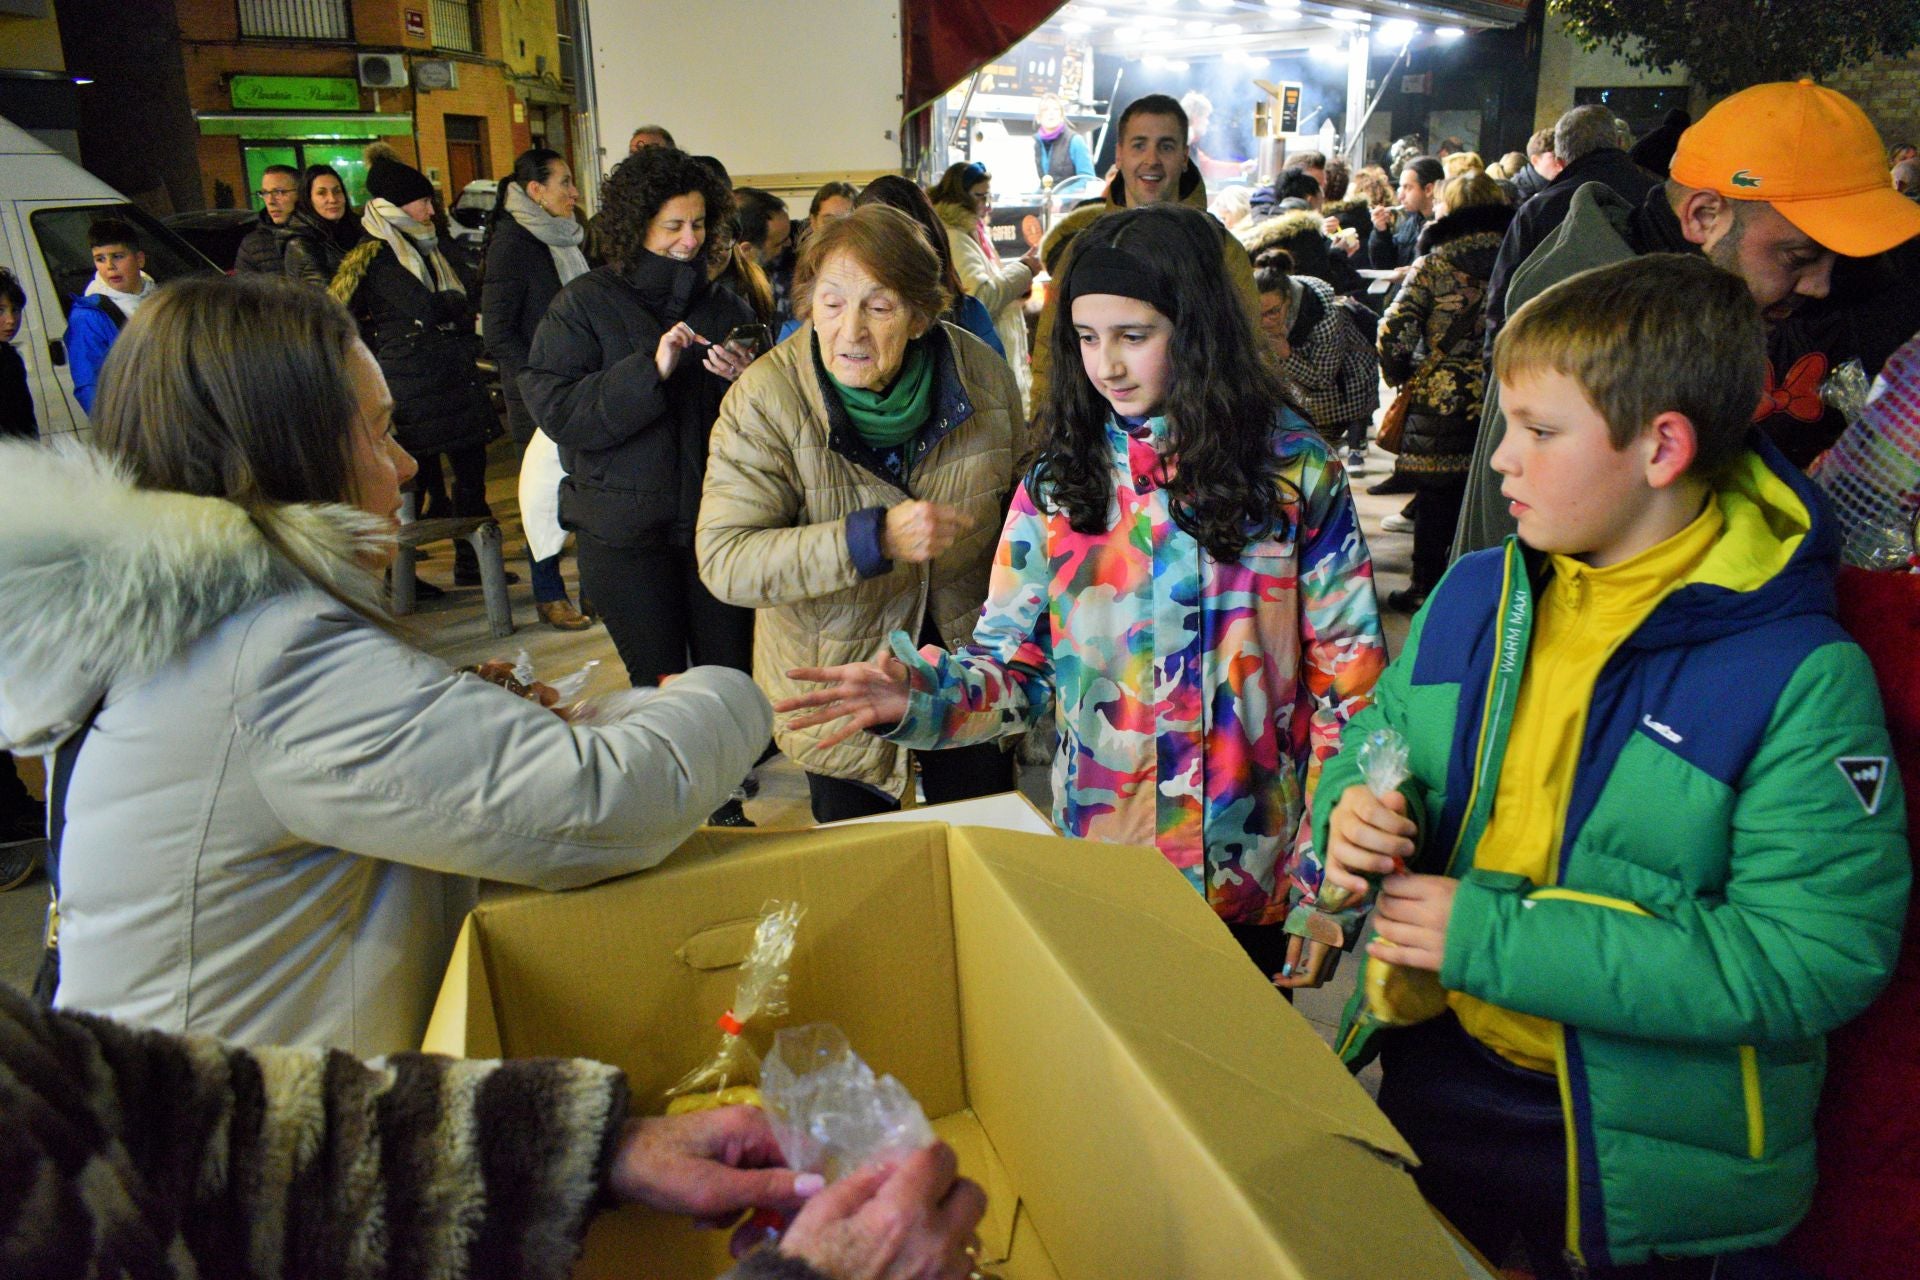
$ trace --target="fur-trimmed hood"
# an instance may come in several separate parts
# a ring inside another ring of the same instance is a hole
[[[1517,211],[1510,204],[1472,206],[1451,213],[1430,223],[1421,231],[1417,252],[1424,255],[1454,241],[1476,234],[1491,233],[1504,236]]]
[[[374,259],[383,247],[384,242],[369,236],[348,252],[328,286],[329,295],[343,305],[350,306]]]
[[[937,215],[945,226],[968,234],[973,234],[980,221],[978,213],[970,206],[948,202],[942,202],[934,206]]]
[[[147,679],[232,614],[278,596],[320,586],[376,616],[380,609],[378,579],[363,567],[363,557],[389,541],[392,533],[378,518],[344,505],[289,505],[270,508],[259,524],[234,502],[137,488],[122,468],[91,448],[0,441],[0,747],[34,755],[54,750],[114,685]]]
[[[1317,237],[1324,243],[1323,227],[1325,215],[1309,210],[1293,210],[1238,228],[1234,233],[1253,258],[1268,248],[1287,247],[1290,242],[1308,234]]]

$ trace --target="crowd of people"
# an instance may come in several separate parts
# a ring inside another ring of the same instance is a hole
[[[564,156],[531,149],[502,181],[479,261],[464,261],[425,174],[377,148],[357,213],[334,170],[268,170],[236,276],[153,284],[134,227],[103,219],[68,337],[91,447],[0,446],[0,746],[51,759],[47,820],[55,885],[41,1006],[0,991],[0,1149],[72,1191],[0,1212],[0,1239],[51,1275],[266,1256],[318,1276],[378,1249],[440,1273],[564,1274],[591,1211],[619,1199],[729,1224],[752,1207],[794,1215],[783,1241],[742,1261],[739,1277],[965,1276],[984,1198],[942,1146],[835,1183],[785,1169],[755,1111],[631,1120],[619,1074],[592,1062],[453,1063],[412,1053],[477,879],[561,889],[653,867],[701,824],[747,825],[753,768],[777,749],[804,769],[816,822],[895,810],[916,780],[936,803],[1010,790],[1020,741],[1051,757],[1052,821],[1070,838],[1157,846],[1283,996],[1360,967],[1336,1049],[1355,1068],[1381,1060],[1380,1104],[1419,1153],[1419,1188],[1481,1253],[1545,1277],[1824,1279],[1901,1274],[1920,1168],[1887,1132],[1920,1132],[1920,1067],[1885,1050],[1920,1039],[1903,772],[1916,766],[1914,517],[1920,506],[1920,211],[1871,123],[1842,95],[1805,83],[1760,85],[1634,140],[1604,106],[1579,106],[1493,165],[1457,143],[1366,167],[1305,151],[1268,185],[1211,204],[1196,131],[1182,100],[1148,94],[1118,114],[1110,181],[1016,261],[995,248],[986,167],[820,187],[805,218],[645,125],[586,217]],[[575,722],[544,686],[506,690],[419,652],[379,603],[404,492],[427,514],[486,515],[486,448],[503,430],[476,363],[483,345],[500,369],[540,618],[561,630],[603,625],[638,697],[613,721]],[[1411,585],[1380,600],[1351,489],[1374,443],[1396,456],[1374,491],[1410,494]],[[1057,109],[1036,136],[1036,165],[1061,180],[1092,168]],[[1360,748],[1390,732],[1407,747],[1404,781],[1369,780]],[[1403,652],[1389,655],[1381,608],[1413,615]],[[1848,1107],[1865,1071],[1895,1116]],[[580,607],[559,572],[566,537],[576,541]],[[20,290],[0,275],[0,337]]]

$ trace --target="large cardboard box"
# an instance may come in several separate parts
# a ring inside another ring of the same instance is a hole
[[[666,1089],[713,1050],[759,910],[774,899],[805,904],[786,1024],[836,1022],[870,1064],[901,1079],[991,1198],[983,1234],[985,1270],[1006,1280],[1252,1280],[1267,1277],[1421,1280],[1477,1274],[1425,1206],[1405,1168],[1411,1151],[1311,1028],[1266,985],[1207,907],[1157,852],[1006,830],[891,822],[789,833],[702,833],[655,871],[572,893],[518,895],[484,904],[464,924],[426,1047],[469,1056],[586,1055],[626,1070],[638,1112],[659,1111]],[[590,1234],[580,1276],[706,1280],[727,1268],[723,1236],[632,1208],[601,1217]]]

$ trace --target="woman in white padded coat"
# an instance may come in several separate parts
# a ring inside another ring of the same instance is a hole
[[[9,447],[0,457],[0,745],[50,755],[99,712],[73,754],[60,868],[58,1003],[178,1033],[205,1033],[248,1044],[326,1045],[365,1056],[416,1048],[476,877],[558,890],[653,866],[694,830],[753,763],[772,726],[767,702],[742,672],[694,669],[619,723],[588,729],[425,654],[400,638],[377,603],[401,486],[416,468],[390,435],[391,397],[346,311],[323,295],[261,280],[185,280],[161,292],[122,334],[104,372],[92,451]]]
[[[991,178],[985,167],[975,162],[952,165],[929,193],[947,232],[954,265],[965,291],[986,306],[1016,377],[1024,411],[1031,415],[1028,327],[1023,309],[1040,269],[1037,247],[1013,262],[1003,261],[992,244],[986,220],[991,198]]]

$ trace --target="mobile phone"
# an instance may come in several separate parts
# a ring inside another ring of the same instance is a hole
[[[768,351],[772,344],[772,336],[768,326],[756,322],[735,326],[726,337],[725,344],[735,347],[751,357],[756,357]]]

